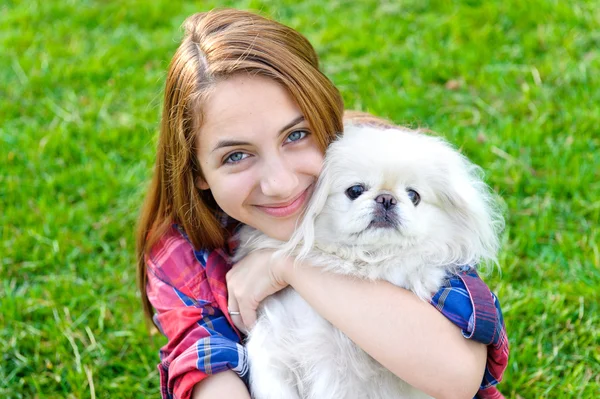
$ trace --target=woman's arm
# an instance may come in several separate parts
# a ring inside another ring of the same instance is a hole
[[[250,399],[249,393],[244,383],[236,373],[230,370],[227,370],[210,376],[194,386],[191,397],[193,399],[220,399],[224,398],[239,399]]]
[[[479,388],[485,368],[487,351],[485,345],[464,338],[458,328],[428,303],[417,298],[413,293],[384,281],[372,282],[328,273],[313,267],[294,266],[290,260],[281,269],[282,279],[286,281],[320,314],[343,332],[359,346],[392,372],[415,387],[436,398],[473,398]]]
[[[273,260],[269,251],[259,251],[250,254],[235,265],[227,274],[227,280],[230,310],[240,311],[241,315],[231,318],[238,328],[244,330],[255,323],[257,306],[264,298],[290,285],[322,316],[343,332],[361,348],[400,378],[417,388],[438,399],[453,398],[473,398],[479,387],[485,370],[487,350],[486,345],[463,338],[461,330],[430,304],[419,299],[411,292],[383,281],[373,282],[325,272],[319,268],[299,264],[295,266],[292,259],[281,259]]]
[[[247,363],[240,337],[229,323],[226,311],[225,273],[228,269],[228,263],[218,253],[204,256],[196,256],[192,246],[176,228],[172,228],[157,243],[146,257],[147,267],[147,277],[146,292],[155,312],[154,322],[168,341],[160,350],[161,357],[159,367],[162,398],[172,397],[189,399],[194,388],[205,379],[211,379],[217,374],[230,370],[244,377],[247,372]],[[208,386],[219,385],[220,378]]]

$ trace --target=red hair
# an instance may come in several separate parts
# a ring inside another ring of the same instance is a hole
[[[272,79],[287,89],[298,105],[322,150],[342,131],[343,102],[337,89],[319,69],[317,54],[306,38],[291,28],[253,13],[229,9],[224,9],[191,15],[183,24],[185,34],[170,64],[166,81],[159,139],[154,172],[139,219],[137,237],[138,282],[146,315],[151,318],[152,308],[146,294],[147,275],[145,256],[174,221],[182,226],[196,249],[203,248],[211,249],[223,246],[228,235],[215,216],[218,208],[209,191],[200,191],[195,184],[198,177],[202,177],[197,158],[196,138],[202,127],[203,106],[215,84],[239,73],[258,74]]]

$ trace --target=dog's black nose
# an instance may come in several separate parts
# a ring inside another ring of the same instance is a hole
[[[397,203],[397,199],[393,196],[389,194],[379,194],[375,199],[375,201],[379,204],[386,210],[388,210],[394,207]]]

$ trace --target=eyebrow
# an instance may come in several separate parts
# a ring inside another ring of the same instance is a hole
[[[305,119],[303,115],[300,115],[282,128],[279,133],[280,135],[294,126],[304,121]]]
[[[223,140],[218,142],[211,152],[213,152],[219,149],[226,147],[239,146],[250,145],[251,143],[245,141],[231,140]],[[280,129],[279,135],[280,135],[294,126],[304,121],[306,119],[302,114]]]

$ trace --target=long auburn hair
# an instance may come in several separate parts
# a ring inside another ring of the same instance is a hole
[[[218,208],[209,190],[201,191],[194,184],[202,174],[197,158],[196,137],[202,126],[203,106],[215,84],[239,73],[258,74],[272,79],[283,86],[295,100],[308,123],[322,151],[342,130],[343,101],[338,91],[325,75],[319,71],[318,57],[313,47],[305,37],[287,26],[253,13],[230,9],[221,9],[192,15],[183,24],[184,36],[170,64],[166,81],[159,139],[153,176],[140,214],[136,236],[137,252],[137,276],[145,314],[152,319],[152,307],[146,294],[147,274],[145,256],[174,222],[184,229],[195,248],[215,249],[224,246],[228,235],[216,216]]]

